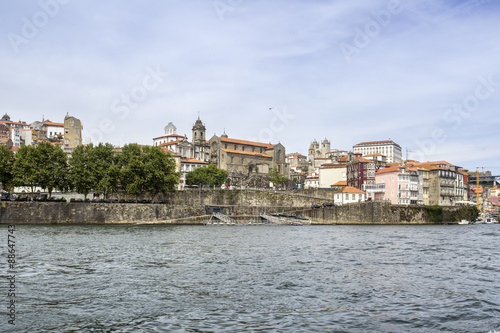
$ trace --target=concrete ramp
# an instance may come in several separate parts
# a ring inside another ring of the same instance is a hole
[[[270,215],[265,213],[261,213],[260,216],[268,221],[273,224],[286,225],[294,225],[311,224],[311,220],[309,219],[299,218],[299,217],[280,214],[276,214]]]

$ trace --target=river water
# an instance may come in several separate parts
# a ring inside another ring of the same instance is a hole
[[[6,255],[3,256],[1,293],[3,302],[0,321],[0,332],[341,332],[500,332],[500,225],[440,226],[175,226],[138,225],[132,226],[18,226],[16,230],[17,271],[16,278],[16,326],[8,324],[7,307]],[[7,228],[2,228],[2,237],[7,245]]]

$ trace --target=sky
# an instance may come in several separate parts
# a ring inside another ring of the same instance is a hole
[[[4,2],[0,17],[0,87],[1,113],[29,123],[43,119],[61,123],[67,113],[82,120],[85,142],[108,142],[121,146],[127,143],[153,144],[152,138],[163,135],[165,126],[172,120],[180,134],[191,136],[191,129],[198,116],[206,124],[207,138],[225,133],[231,138],[284,144],[288,153],[297,152],[306,155],[312,140],[330,140],[332,149],[351,150],[356,143],[391,139],[401,146],[405,157],[422,161],[444,160],[468,169],[500,167],[500,25],[500,2],[491,0],[446,1],[436,0],[308,0],[207,0],[125,1],[28,0]]]

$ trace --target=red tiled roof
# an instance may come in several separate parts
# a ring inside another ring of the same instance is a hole
[[[203,161],[192,158],[182,157],[181,159],[181,163],[189,163],[204,164],[208,164],[208,162]]]
[[[163,138],[174,137],[183,138],[186,136],[175,134],[169,134],[171,135],[166,135],[154,138],[153,139],[153,140],[157,140]]]
[[[393,167],[388,167],[379,169],[376,173],[379,174],[383,173],[396,172],[400,171],[400,167],[399,167],[391,166]]]
[[[498,197],[488,197],[487,200],[488,201],[492,203],[493,205],[498,206],[499,204],[500,198]]]
[[[304,158],[305,158],[307,157],[299,153],[293,153],[291,154],[290,154],[287,156],[288,158],[297,159],[301,157]]]
[[[346,186],[348,187],[346,187],[340,192],[345,193],[365,193],[365,192],[361,190],[354,187]]]
[[[338,186],[347,186],[347,181],[340,181],[336,183],[331,185],[331,187]]]
[[[45,120],[44,125],[52,126],[63,127],[64,127],[64,123],[57,123],[46,121]]]
[[[275,145],[262,143],[249,141],[236,139],[229,138],[225,138],[222,137],[219,139],[223,142],[228,143],[232,143],[239,144],[256,146],[266,148],[266,149],[270,149],[274,148]]]
[[[327,169],[342,168],[346,168],[346,166],[345,164],[341,164],[325,163],[327,164],[323,164],[320,168],[321,169]]]
[[[163,143],[159,145],[159,147],[163,147],[173,145],[178,143],[181,141],[173,141],[171,142]]]
[[[239,151],[235,150],[225,149],[220,149],[223,151],[227,153],[238,154],[254,156],[270,158],[272,158],[271,156],[264,154],[252,152]]]
[[[28,126],[28,124],[20,122],[8,121],[0,121],[0,124],[15,124],[19,125]]]

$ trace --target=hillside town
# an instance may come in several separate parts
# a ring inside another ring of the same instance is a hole
[[[298,152],[287,154],[283,143],[267,143],[248,141],[224,133],[208,138],[206,126],[198,116],[191,129],[191,137],[179,134],[175,125],[171,121],[153,138],[150,146],[159,147],[173,158],[180,177],[177,190],[189,189],[185,179],[189,172],[212,164],[228,173],[228,182],[223,188],[255,188],[279,190],[310,190],[319,189],[333,191],[336,205],[365,201],[387,201],[394,205],[438,205],[443,206],[476,205],[484,212],[499,213],[500,190],[491,171],[470,171],[446,161],[418,161],[403,158],[402,147],[391,139],[355,143],[350,151],[333,148],[330,141],[326,138],[321,141],[315,139],[311,142],[306,156]],[[22,120],[14,121],[7,113],[0,119],[0,144],[15,152],[23,145],[36,145],[42,142],[49,142],[55,146],[60,146],[69,157],[76,147],[84,144],[82,137],[83,126],[79,119],[68,114],[63,119],[54,121],[46,119],[29,123]],[[271,170],[276,170],[289,181],[282,184],[272,184],[269,177]],[[118,154],[122,147],[113,147]]]

